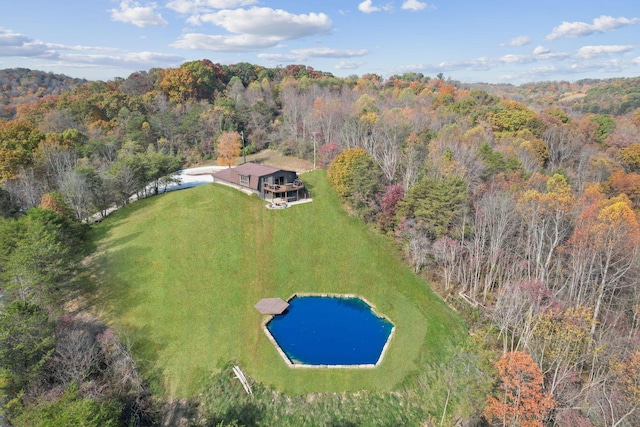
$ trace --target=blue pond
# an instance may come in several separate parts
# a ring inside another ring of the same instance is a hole
[[[290,299],[288,308],[283,314],[274,316],[267,324],[267,328],[283,351],[292,363],[308,365],[359,365],[376,364],[380,358],[383,349],[393,329],[393,325],[387,320],[376,315],[368,304],[360,298],[312,296],[298,296]]]

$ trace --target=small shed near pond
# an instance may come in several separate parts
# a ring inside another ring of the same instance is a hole
[[[267,315],[275,315],[282,314],[286,310],[289,305],[289,303],[285,301],[280,298],[265,298],[260,300],[254,307],[262,314]]]

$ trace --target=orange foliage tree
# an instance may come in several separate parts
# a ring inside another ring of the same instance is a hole
[[[242,136],[237,132],[225,132],[219,135],[217,149],[219,165],[231,167],[234,163],[236,159],[240,154],[242,146]]]
[[[633,172],[627,173],[623,170],[617,170],[609,177],[609,183],[615,195],[626,194],[633,203],[637,205],[640,204],[640,174]]]
[[[499,393],[495,396],[487,397],[487,405],[484,411],[484,417],[493,424],[503,426],[542,427],[544,418],[556,403],[550,393],[544,393],[543,382],[543,376],[541,370],[528,353],[520,351],[504,353],[495,366],[497,368],[500,380]]]

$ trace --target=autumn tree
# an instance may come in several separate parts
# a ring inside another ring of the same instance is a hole
[[[41,209],[50,210],[60,215],[65,216],[70,216],[70,209],[64,201],[64,195],[58,191],[43,194],[41,202],[39,206]]]
[[[195,95],[196,91],[196,85],[197,79],[192,70],[187,67],[183,68],[168,69],[163,71],[160,86],[162,89],[168,96],[171,101],[178,102],[184,102],[191,97]]]
[[[35,127],[28,123],[23,121],[8,121],[0,120],[0,182],[15,177],[20,167],[25,166],[31,163],[33,152],[44,137]]]
[[[554,407],[555,402],[551,394],[545,392],[543,385],[543,376],[541,370],[528,353],[520,351],[504,353],[495,366],[498,372],[500,383],[496,394],[487,398],[487,405],[484,410],[484,417],[495,426],[543,427],[543,421],[549,412]]]
[[[620,157],[622,161],[629,171],[634,172],[640,172],[640,143],[636,143],[628,146],[620,150]]]
[[[488,112],[486,117],[492,125],[495,132],[515,132],[532,127],[531,126],[531,122],[536,116],[534,112],[521,103],[514,101],[503,101],[497,106],[492,108],[492,111]]]
[[[602,397],[598,402],[604,420],[606,424],[614,427],[630,425],[637,425],[640,420],[637,415],[640,408],[640,350],[636,350],[623,357],[613,357],[609,364],[609,370],[611,374],[602,384]]]
[[[526,347],[530,351],[546,378],[546,384],[550,392],[560,401],[564,395],[564,389],[570,389],[579,378],[587,362],[593,359],[594,354],[603,349],[596,347],[589,333],[591,322],[591,313],[588,307],[577,306],[565,309],[555,308],[550,308],[535,316],[535,321],[526,343]]]
[[[559,247],[569,235],[575,199],[573,192],[566,178],[560,174],[555,174],[546,182],[546,192],[543,193],[535,189],[527,190],[518,201],[518,207],[521,214],[524,228],[522,246],[524,251],[523,255],[528,263],[527,278],[531,279],[547,281],[553,266],[559,259],[555,256]]]
[[[392,231],[395,225],[397,205],[403,198],[405,193],[401,184],[394,184],[392,185],[386,186],[380,198],[380,205],[381,211],[378,215],[377,222],[381,230],[386,231]]]
[[[195,91],[198,99],[207,99],[212,100],[216,91],[222,91],[224,88],[224,84],[221,79],[226,75],[219,64],[215,64],[210,61],[205,59],[206,60],[197,60],[183,63],[179,68],[189,70],[195,81]]]
[[[640,253],[638,242],[640,238],[640,227],[637,216],[627,196],[622,195],[609,199],[604,199],[601,195],[593,194],[592,199],[586,198],[582,201],[583,208],[576,221],[576,226],[569,242],[570,246],[569,252],[571,265],[569,280],[569,286],[571,301],[592,307],[591,336],[595,334],[597,326],[602,320],[602,310],[616,299],[624,300],[618,291],[628,283],[634,268],[637,264]]]
[[[242,147],[242,136],[237,132],[223,132],[218,138],[218,143],[216,148],[218,155],[218,164],[222,166],[225,165],[230,168],[235,162],[236,158],[240,155]]]
[[[369,155],[364,149],[357,147],[345,150],[336,156],[330,166],[328,172],[328,180],[339,194],[344,197],[348,195],[350,191],[351,181],[351,175],[353,168],[353,164],[358,161],[359,158],[369,156]]]
[[[611,187],[612,191],[615,195],[626,194],[636,206],[640,203],[640,174],[635,172],[625,173],[625,170],[617,170],[611,174],[608,182]]]
[[[340,150],[335,142],[329,142],[319,147],[318,152],[318,158],[320,166],[324,168],[328,167]]]

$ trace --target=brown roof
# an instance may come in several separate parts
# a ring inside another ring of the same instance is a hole
[[[285,170],[273,167],[250,162],[231,168],[227,168],[219,171],[212,174],[214,180],[222,180],[233,184],[240,185],[240,175],[247,176],[249,177],[249,188],[258,191],[259,189],[259,185],[260,177],[269,175],[281,171],[289,173],[296,173],[293,171]]]
[[[240,165],[234,168],[237,173],[243,175],[262,176],[272,174],[282,169],[250,162]]]
[[[262,314],[270,314],[274,315],[281,314],[289,305],[288,303],[280,298],[264,298],[259,301],[254,307]]]
[[[232,178],[232,170],[231,168],[227,168],[213,173],[212,175],[217,178],[227,181],[230,181]]]

